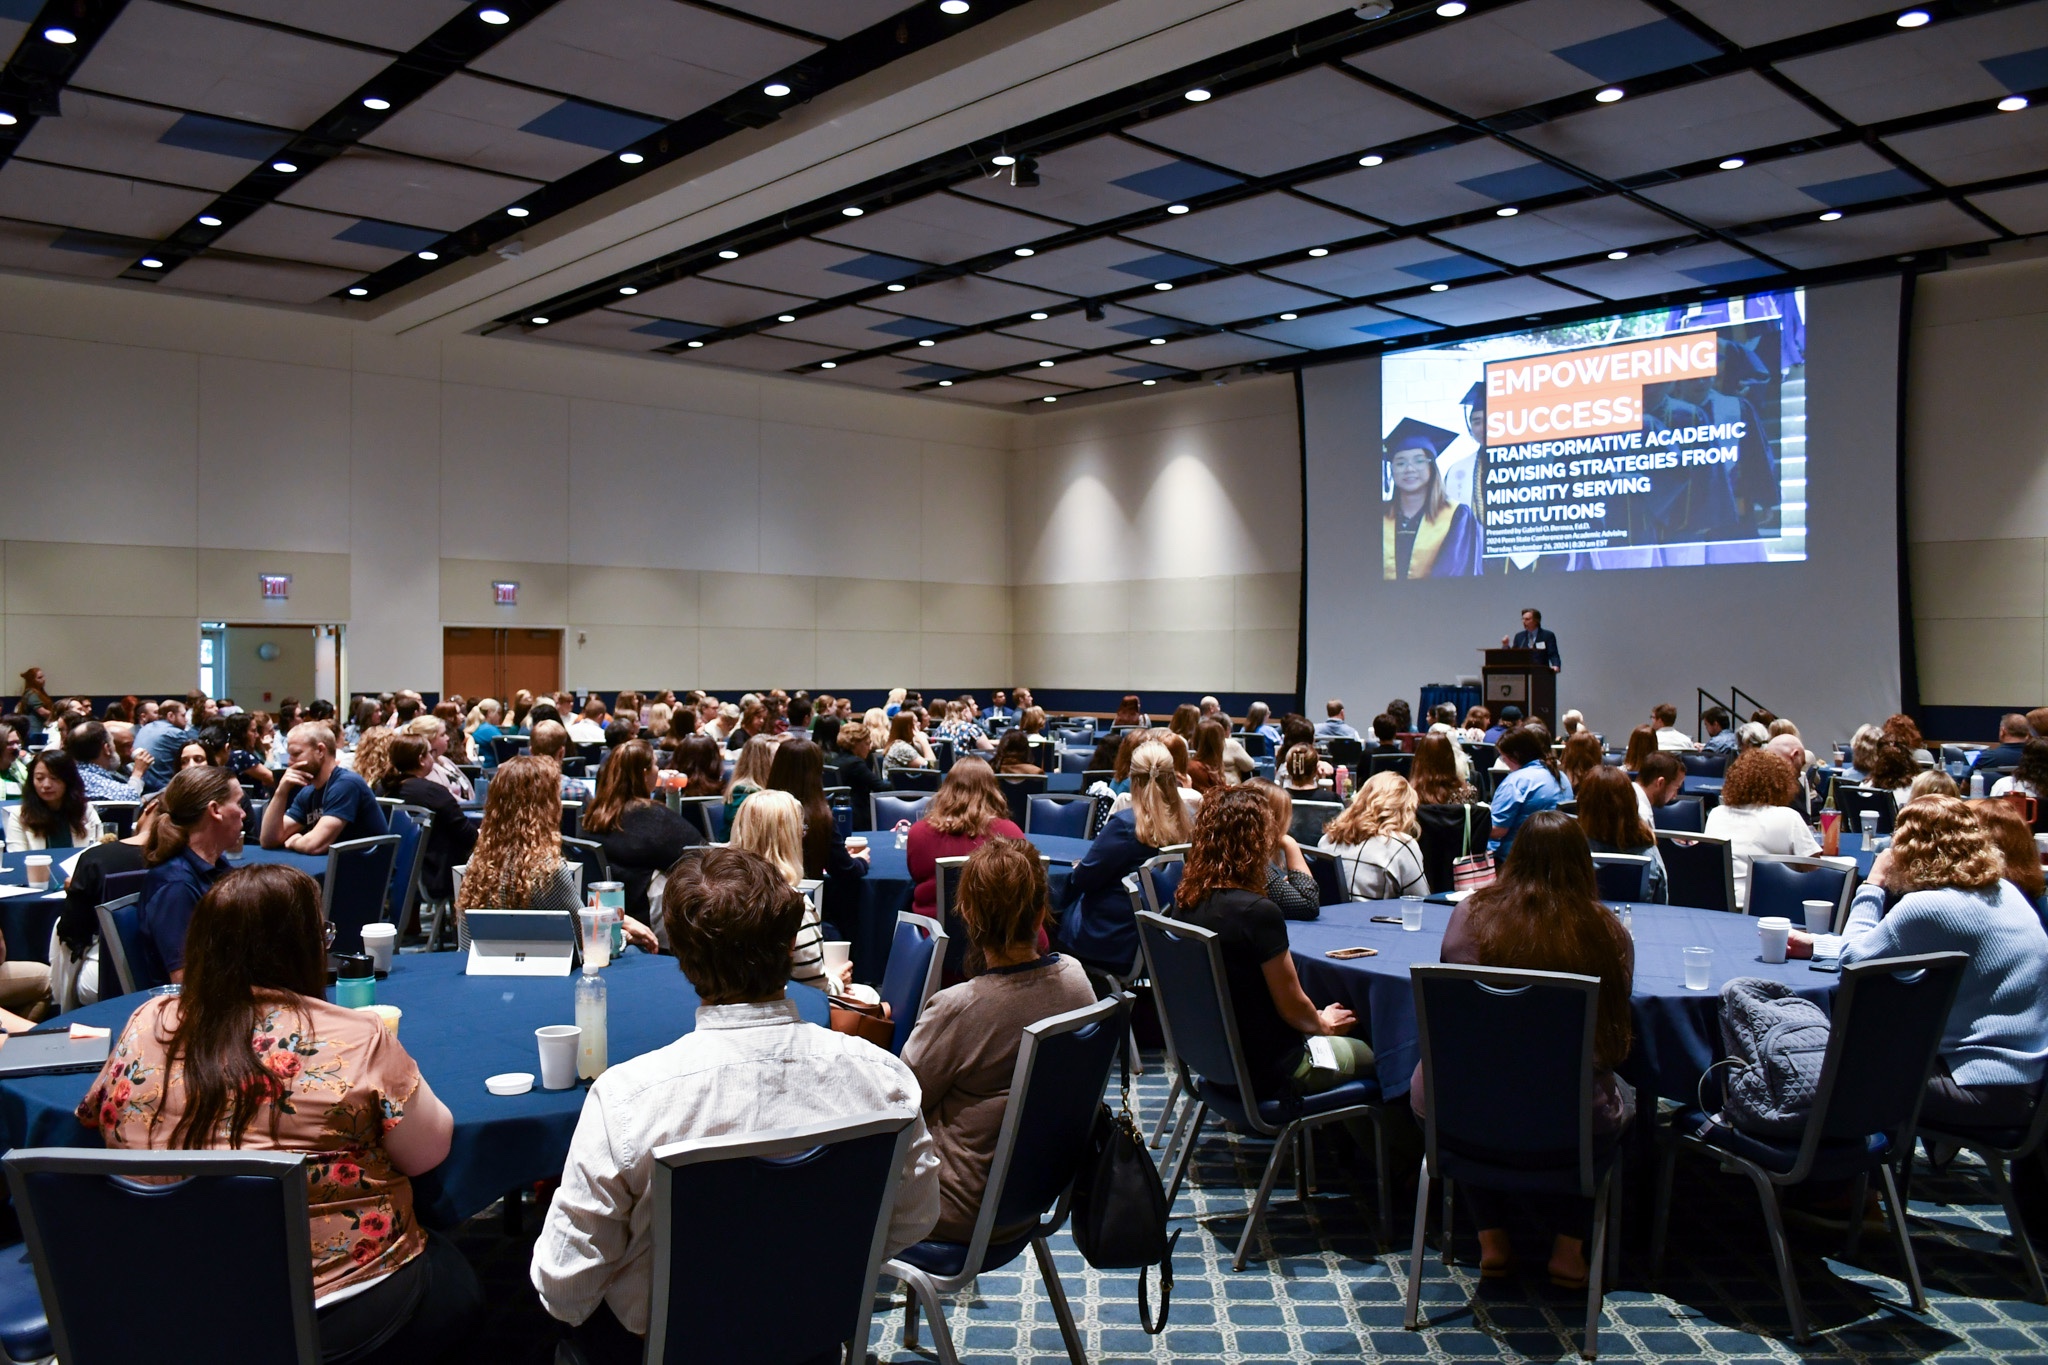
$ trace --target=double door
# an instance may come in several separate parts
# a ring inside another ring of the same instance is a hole
[[[560,690],[563,630],[525,627],[444,627],[443,695],[458,693],[472,701],[489,696],[506,702],[522,688],[538,696]]]

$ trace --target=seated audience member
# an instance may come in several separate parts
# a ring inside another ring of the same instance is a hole
[[[1267,752],[1271,753],[1279,741],[1280,735],[1278,727],[1271,722],[1271,709],[1268,703],[1255,700],[1248,709],[1244,728],[1246,733],[1262,736],[1267,742]]]
[[[776,741],[765,733],[750,737],[738,754],[730,780],[726,783],[725,828],[730,829],[738,810],[751,795],[768,787]]]
[[[434,715],[422,715],[407,724],[401,732],[422,739],[428,746],[430,758],[426,775],[428,779],[448,789],[459,803],[474,800],[474,788],[450,752],[451,732],[444,719]]]
[[[1582,730],[1565,741],[1559,761],[1560,772],[1570,799],[1575,799],[1578,788],[1588,773],[1604,764],[1604,755],[1599,741],[1588,731]]]
[[[131,761],[130,776],[124,779],[117,770],[118,760],[113,742],[105,723],[87,721],[73,727],[65,742],[64,749],[75,765],[85,798],[89,801],[138,801],[142,799],[143,779],[151,760],[147,752],[136,750]],[[11,730],[0,726],[0,735],[11,735]]]
[[[1844,775],[1852,781],[1861,782],[1875,758],[1876,747],[1882,735],[1879,727],[1866,724],[1860,726],[1853,732],[1849,746],[1849,771]]]
[[[915,715],[908,711],[898,711],[890,722],[888,740],[884,761],[887,768],[922,768],[936,766],[936,761],[924,736],[918,731]]]
[[[1227,785],[1224,763],[1224,752],[1227,730],[1221,723],[1213,720],[1204,720],[1198,723],[1196,738],[1189,762],[1189,775],[1193,789],[1206,795]]]
[[[447,788],[429,777],[430,749],[427,741],[414,733],[395,736],[387,749],[388,768],[381,780],[379,794],[429,812],[433,821],[420,851],[420,895],[427,900],[446,902],[453,896],[452,869],[468,861],[478,837],[461,805]]]
[[[771,719],[766,705],[758,699],[738,709],[738,724],[729,731],[725,740],[726,748],[730,750],[742,748],[748,740],[768,733]]]
[[[804,879],[802,860],[802,809],[794,796],[787,792],[763,789],[741,807],[730,832],[729,847],[759,854],[778,870],[791,888],[799,888]],[[815,897],[807,897],[803,917],[790,949],[790,980],[833,994],[841,993],[850,981],[850,965],[837,980],[825,969],[821,921]]]
[[[1524,718],[1520,708],[1511,704],[1502,707],[1498,715],[1486,730],[1482,738],[1483,743],[1497,746],[1505,734],[1520,725]]]
[[[825,794],[823,753],[817,745],[799,736],[779,744],[771,764],[769,788],[791,794],[798,802],[802,817],[802,874],[807,879],[856,879],[865,877],[869,869],[867,850],[850,854]]]
[[[196,733],[188,727],[186,705],[180,701],[167,699],[159,705],[156,719],[139,724],[133,744],[136,750],[148,754],[152,760],[143,773],[144,792],[161,791],[175,773],[177,756],[185,743]]]
[[[1499,757],[1508,774],[1497,783],[1491,805],[1490,837],[1497,857],[1506,858],[1520,825],[1534,812],[1553,809],[1567,796],[1550,751],[1548,733],[1539,725],[1529,724],[1509,732],[1499,743]]]
[[[554,763],[544,758],[524,756],[502,763],[487,788],[481,826],[456,898],[459,945],[469,947],[466,911],[485,909],[577,910],[583,905],[579,864],[564,859],[561,843],[562,803]]]
[[[994,838],[971,854],[960,876],[957,901],[968,940],[966,981],[938,992],[927,1003],[903,1049],[902,1060],[918,1078],[922,1107],[939,1158],[940,1210],[933,1237],[963,1243],[972,1236],[1003,1121],[1023,1030],[1041,1020],[1094,1004],[1096,994],[1080,962],[1039,948],[1049,900],[1047,877],[1035,850],[1025,843]]]
[[[19,798],[27,778],[27,765],[23,750],[26,721],[18,725],[13,722],[0,722],[0,799],[11,800]]]
[[[1341,699],[1330,699],[1326,704],[1326,718],[1316,725],[1316,738],[1321,739],[1341,738],[1352,739],[1360,738],[1359,732],[1347,722],[1345,715],[1345,705]]]
[[[1378,752],[1394,752],[1398,750],[1398,740],[1399,728],[1398,723],[1393,716],[1383,713],[1374,717],[1371,723],[1374,738],[1368,748]]]
[[[1395,772],[1380,772],[1360,787],[1348,806],[1325,827],[1318,847],[1337,856],[1343,876],[1354,900],[1381,900],[1430,894],[1420,843],[1417,789]],[[1440,737],[1430,736],[1423,743],[1446,744]]]
[[[44,750],[31,757],[19,805],[7,808],[4,823],[5,848],[9,852],[82,848],[98,843],[101,836],[101,819],[95,806],[87,800],[83,781],[75,764],[63,749]]]
[[[180,749],[176,768],[181,771],[190,766],[227,767],[228,745],[224,729],[215,724],[203,728]]]
[[[1675,705],[1668,703],[1660,703],[1653,708],[1653,719],[1656,727],[1655,738],[1659,749],[1668,752],[1693,752],[1699,747],[1691,737],[1676,728],[1677,710]]]
[[[1767,726],[1760,722],[1750,721],[1738,726],[1735,732],[1738,752],[1765,747],[1770,737]]]
[[[1658,751],[1650,754],[1637,772],[1634,783],[1638,811],[1645,823],[1655,830],[1654,811],[1675,801],[1683,794],[1685,772],[1682,764],[1676,756]]]
[[[1584,718],[1582,713],[1576,709],[1568,709],[1559,716],[1560,735],[1567,742],[1584,728]]]
[[[1967,804],[1949,796],[1912,801],[1899,809],[1891,846],[1879,854],[1854,898],[1844,934],[1819,939],[1824,947],[1838,940],[1843,965],[1880,958],[1949,951],[1965,953],[1967,961],[1920,1111],[1923,1123],[1993,1129],[2025,1124],[2039,1096],[2048,1049],[2048,936],[2038,911],[2006,876],[2005,857]],[[1795,931],[1789,953],[1803,958],[1815,951],[1815,937]]]
[[[1597,1070],[1591,1115],[1596,1139],[1613,1139],[1634,1115],[1635,1093],[1615,1072],[1632,1047],[1631,994],[1635,946],[1629,932],[1598,898],[1588,844],[1577,822],[1557,811],[1532,814],[1498,878],[1454,908],[1442,943],[1441,960],[1446,963],[1579,974],[1601,978],[1593,1053]],[[1510,1194],[1459,1183],[1479,1229],[1482,1277],[1506,1275],[1514,1258],[1508,1227],[1510,1211],[1519,1203],[1554,1233],[1547,1273],[1560,1288],[1583,1289],[1588,1271],[1583,1244],[1591,1225],[1592,1199],[1569,1195]],[[1419,1117],[1424,1111],[1423,1079],[1419,1063],[1411,1082],[1410,1104]]]
[[[1320,759],[1312,744],[1296,744],[1288,749],[1282,758],[1279,771],[1280,783],[1289,793],[1301,793],[1313,799],[1326,799],[1333,795],[1332,788],[1322,780]]]
[[[1778,755],[1761,749],[1742,753],[1729,767],[1719,803],[1706,817],[1704,833],[1730,840],[1737,908],[1747,908],[1749,871],[1752,859],[1759,854],[1806,856],[1819,854],[1819,844],[1801,816],[1786,805],[1796,794],[1796,782],[1788,762]]]
[[[558,720],[552,719],[553,707],[547,703],[538,703],[532,714],[540,718],[533,721],[527,756],[552,760],[559,771],[561,762],[567,753],[569,745],[567,730]],[[559,799],[588,803],[594,795],[594,785],[584,778],[563,775],[558,777]]]
[[[626,743],[638,738],[640,728],[636,721],[622,717],[613,719],[605,726],[604,741],[607,762],[610,755]]]
[[[1242,1051],[1256,1101],[1313,1093],[1374,1072],[1373,1051],[1364,1041],[1347,1036],[1356,1022],[1352,1011],[1337,1003],[1318,1009],[1302,989],[1291,954],[1285,917],[1267,896],[1273,807],[1265,793],[1250,784],[1220,792],[1202,805],[1171,916],[1216,933]],[[1330,1037],[1338,1065],[1333,1071],[1313,1068],[1305,1042],[1307,1036]]]
[[[2000,777],[1991,787],[1989,795],[2004,796],[2015,793],[2041,800],[2048,799],[2048,740],[2031,739],[2022,747],[2022,756],[2013,773]]]
[[[664,921],[680,967],[701,999],[694,1029],[665,1047],[613,1065],[590,1086],[562,1177],[534,1248],[530,1276],[546,1310],[559,1320],[584,1326],[586,1354],[597,1360],[640,1361],[654,1287],[652,1199],[656,1149],[682,1140],[770,1131],[883,1113],[910,1117],[914,1126],[883,1250],[889,1256],[927,1237],[940,1214],[939,1159],[921,1113],[920,1086],[907,1064],[863,1040],[803,1022],[787,996],[790,948],[804,915],[804,899],[766,859],[737,849],[711,849],[672,868],[663,895]]]
[[[101,996],[97,906],[109,899],[104,893],[106,876],[147,871],[144,851],[162,796],[151,796],[143,801],[132,833],[122,840],[103,840],[80,853],[64,886],[65,902],[54,935],[49,974],[52,982],[71,979],[80,1002],[95,1003]],[[106,993],[110,997],[120,993],[109,970]]]
[[[2048,910],[2048,899],[2044,899],[2044,891],[2048,891],[2048,881],[2033,830],[2013,804],[2005,801],[1976,801],[1968,806],[2004,859],[2004,878],[2020,889],[2037,911]]]
[[[1278,748],[1283,754],[1297,744],[1309,744],[1312,748],[1315,743],[1315,728],[1301,715],[1291,712],[1282,716],[1279,723],[1281,738]]]
[[[1921,770],[1914,760],[1912,750],[1902,743],[1881,735],[1872,746],[1869,765],[1864,771],[1862,785],[1875,789],[1891,791],[1903,795]]]
[[[1190,753],[1183,739],[1170,731],[1154,730],[1134,733],[1137,742],[1154,741],[1166,748],[1173,762],[1182,801],[1190,808],[1190,819],[1204,797],[1192,785]],[[1130,794],[1127,790],[1115,797],[1111,804],[1110,813],[1114,814],[1128,808],[1130,804]]]
[[[186,936],[196,905],[226,869],[222,858],[242,848],[244,821],[241,785],[223,769],[200,767],[178,774],[161,794],[157,815],[144,846],[144,859],[150,870],[138,907],[138,944],[130,964],[138,989],[181,983],[184,973]]]
[[[1737,736],[1731,729],[1731,719],[1725,708],[1714,706],[1703,713],[1701,719],[1708,736],[1699,746],[1701,752],[1710,755],[1719,755],[1732,758],[1738,750]]]
[[[1032,746],[1026,733],[1021,729],[1013,729],[1005,733],[996,749],[993,761],[997,773],[1033,776],[1044,774],[1044,768],[1032,762]]]
[[[1398,732],[1405,733],[1412,730],[1412,711],[1410,705],[1405,699],[1397,697],[1389,701],[1384,708],[1385,712],[1395,721]]]
[[[1149,728],[1151,720],[1143,711],[1140,699],[1136,694],[1126,694],[1120,701],[1119,707],[1112,720],[1113,728],[1135,727]]]
[[[1909,716],[1900,713],[1889,716],[1880,729],[1883,738],[1899,744],[1909,751],[1916,764],[1921,765],[1931,764],[1934,760],[1915,721]]]
[[[942,782],[925,813],[909,830],[906,854],[907,867],[913,882],[913,910],[928,916],[936,915],[936,859],[965,856],[992,837],[1023,839],[1023,833],[1010,818],[1009,806],[989,764],[973,757],[957,760]]]
[[[454,1120],[398,1039],[373,1014],[328,1003],[319,887],[296,869],[272,865],[245,868],[219,880],[191,915],[182,992],[146,1000],[129,1019],[98,1077],[76,1109],[78,1120],[114,1149],[240,1149],[305,1153],[313,1283],[322,1357],[327,1360],[434,1360],[466,1341],[484,1303],[477,1277],[451,1239],[426,1232],[414,1212],[410,1179],[440,1165],[451,1147]]]
[[[1097,741],[1084,771],[1097,773],[1104,772],[1114,774],[1120,751],[1127,736],[1138,733],[1134,730],[1119,734],[1112,732]]]
[[[287,738],[291,763],[278,782],[277,793],[265,808],[261,828],[261,846],[309,854],[322,854],[338,842],[387,834],[387,823],[370,787],[361,775],[337,764],[333,732],[325,723],[309,722],[295,727]]]
[[[473,750],[481,764],[492,763],[490,741],[506,734],[504,706],[498,700],[486,697],[480,700],[472,708],[465,722]]]
[[[1268,852],[1268,872],[1267,897],[1280,908],[1284,917],[1291,920],[1314,920],[1319,914],[1320,892],[1298,843],[1291,833],[1293,804],[1285,790],[1270,782],[1257,779],[1244,785],[1257,791],[1267,798],[1272,819]]]
[[[608,711],[601,699],[593,696],[582,709],[580,714],[566,726],[570,743],[579,745],[590,744],[602,744],[604,740],[604,727],[608,717]]]
[[[1489,709],[1483,706],[1473,706],[1467,710],[1459,737],[1462,742],[1475,744],[1492,742],[1486,737],[1493,722]]]
[[[2026,716],[2020,713],[2007,713],[2001,717],[1996,744],[1978,751],[1971,758],[1971,766],[1982,769],[2015,767],[2022,759],[2024,746],[2034,736]]]
[[[1802,818],[1811,818],[1814,813],[1811,808],[1811,791],[1807,775],[1808,762],[1811,757],[1796,733],[1782,733],[1772,737],[1763,747],[1785,759],[1794,771],[1796,794],[1790,805],[1801,814]]]
[[[1059,931],[1059,945],[1089,966],[1119,977],[1133,970],[1138,944],[1132,905],[1122,881],[1166,847],[1187,843],[1192,832],[1193,816],[1182,798],[1170,751],[1156,741],[1139,744],[1129,760],[1130,806],[1110,816],[1069,878]]]
[[[1907,801],[1916,800],[1924,796],[1937,795],[1954,797],[1960,794],[1958,785],[1954,779],[1938,768],[1930,768],[1919,773],[1911,783],[1903,800]]]
[[[1621,767],[1631,774],[1640,774],[1647,759],[1651,754],[1663,751],[1658,747],[1655,728],[1647,724],[1634,727],[1626,744]]]
[[[1182,704],[1177,706],[1169,719],[1167,727],[1169,732],[1182,738],[1192,752],[1194,747],[1201,718],[1199,708],[1192,704]]]
[[[715,739],[701,734],[693,734],[677,742],[672,754],[672,772],[681,779],[681,793],[690,797],[723,796],[725,783],[723,751]]]
[[[1415,792],[1419,805],[1464,805],[1476,799],[1475,792],[1457,761],[1463,754],[1448,738],[1432,733],[1418,740],[1408,780]]]
[[[229,745],[227,766],[251,792],[267,793],[274,787],[276,779],[267,764],[268,741],[265,732],[268,726],[268,718],[263,712],[239,712],[225,719],[224,726]]]
[[[1643,818],[1637,800],[1641,791],[1621,769],[1599,766],[1590,771],[1575,789],[1578,820],[1592,852],[1646,856],[1651,860],[1646,900],[1656,903],[1669,903],[1668,877],[1656,841],[1654,828]]]
[[[434,705],[431,714],[442,722],[447,740],[445,755],[453,765],[476,764],[478,760],[465,725],[460,695],[454,695]]]
[[[842,756],[835,770],[837,785],[847,788],[851,809],[851,828],[856,832],[871,832],[873,820],[871,798],[878,791],[886,790],[871,761],[873,750],[872,739],[864,724],[855,721],[843,724],[837,734],[838,751]]]
[[[1042,736],[1045,730],[1046,716],[1044,709],[1036,706],[1026,706],[1019,716],[1017,728],[1028,736]]]

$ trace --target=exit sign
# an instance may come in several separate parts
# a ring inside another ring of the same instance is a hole
[[[510,607],[516,607],[519,584],[515,581],[494,581],[492,585],[494,605]]]
[[[288,574],[259,574],[261,597],[263,601],[283,601],[288,600],[292,576]]]

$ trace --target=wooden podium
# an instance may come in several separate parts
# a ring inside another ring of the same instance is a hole
[[[1538,718],[1556,735],[1555,675],[1546,652],[1527,648],[1484,648],[1482,672],[1484,703],[1497,720],[1503,705],[1516,705],[1525,716]]]

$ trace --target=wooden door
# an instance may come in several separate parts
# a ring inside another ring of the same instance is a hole
[[[457,693],[471,699],[505,696],[497,687],[500,672],[499,654],[501,630],[490,628],[444,627],[443,696]]]
[[[560,629],[457,627],[444,627],[443,694],[459,693],[473,701],[487,696],[507,701],[517,690],[526,689],[537,695],[556,692],[560,687],[562,634]]]
[[[561,657],[563,633],[560,629],[543,629],[511,627],[502,631],[503,640],[500,651],[503,672],[500,689],[495,695],[503,700],[524,688],[537,696],[557,692],[561,685]]]

